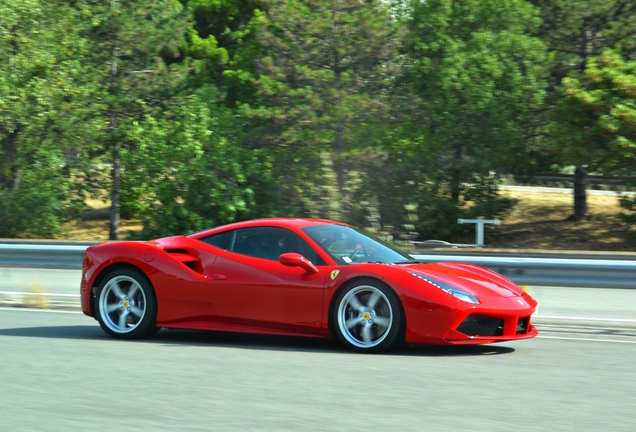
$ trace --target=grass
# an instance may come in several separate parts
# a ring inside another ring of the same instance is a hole
[[[518,204],[508,216],[501,219],[501,226],[487,226],[485,234],[485,247],[499,249],[565,250],[588,251],[635,251],[634,247],[630,248],[623,237],[628,226],[617,217],[621,212],[617,197],[609,195],[588,195],[588,206],[591,217],[578,221],[567,220],[572,213],[572,195],[567,193],[502,191],[504,195],[518,200]],[[94,210],[84,219],[71,221],[65,224],[63,233],[58,239],[100,241],[108,239],[108,204],[100,201],[88,203]],[[139,220],[121,220],[120,237],[124,238],[126,231],[140,231],[142,227]],[[474,234],[454,241],[461,243],[474,243]]]
[[[110,203],[100,200],[88,200],[87,204],[91,210],[81,219],[74,219],[63,225],[63,230],[61,234],[56,237],[60,240],[77,240],[100,241],[108,240],[109,232],[109,209]],[[128,231],[137,232],[141,231],[142,227],[142,223],[138,220],[134,220],[121,219],[119,229],[120,239],[123,239]]]
[[[485,246],[489,248],[553,250],[626,251],[631,250],[623,236],[627,229],[627,225],[619,219],[618,215],[623,211],[620,206],[616,195],[588,195],[587,200],[590,217],[577,221],[567,219],[573,212],[573,196],[567,193],[530,192],[504,191],[504,195],[517,199],[518,203],[510,214],[501,220],[501,225],[492,227],[485,235]]]

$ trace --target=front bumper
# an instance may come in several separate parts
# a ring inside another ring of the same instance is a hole
[[[454,329],[449,330],[444,337],[445,342],[452,344],[481,344],[517,340],[529,339],[537,336],[538,332],[537,328],[531,324],[530,316],[513,316],[501,317],[476,314],[472,314],[467,317]]]
[[[506,297],[480,297],[480,304],[472,304],[458,300],[451,304],[429,303],[419,300],[407,298],[404,303],[407,316],[406,343],[411,344],[482,344],[507,341],[529,339],[538,335],[538,330],[532,324],[532,316],[536,310],[537,302],[526,293],[520,296]]]

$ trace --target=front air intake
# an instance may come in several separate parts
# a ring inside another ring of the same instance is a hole
[[[517,335],[522,335],[527,333],[529,328],[529,323],[530,319],[531,318],[527,317],[525,318],[521,318],[518,320],[516,332]]]
[[[457,330],[469,336],[503,336],[503,331],[504,321],[501,319],[478,315],[469,315],[457,328]]]

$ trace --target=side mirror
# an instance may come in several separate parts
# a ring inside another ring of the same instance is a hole
[[[303,256],[297,253],[285,253],[279,256],[279,262],[285,266],[296,267],[300,267],[304,269],[307,273],[311,274],[315,274],[319,272],[319,270],[313,263]]]

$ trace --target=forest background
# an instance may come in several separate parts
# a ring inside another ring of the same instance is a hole
[[[455,240],[475,228],[457,224],[457,218],[499,218],[513,211],[516,200],[500,192],[501,179],[549,173],[572,173],[574,186],[571,221],[588,218],[586,183],[588,173],[618,180],[627,188],[636,186],[636,3],[632,0],[340,0],[0,0],[0,238],[51,238],[60,234],[64,222],[86,216],[91,199],[109,203],[109,238],[149,238],[195,231],[233,221],[272,216],[323,217],[347,222],[402,240],[426,239]],[[636,197],[621,198],[623,235],[636,248]],[[141,229],[131,233],[120,232],[121,217],[138,219]]]

